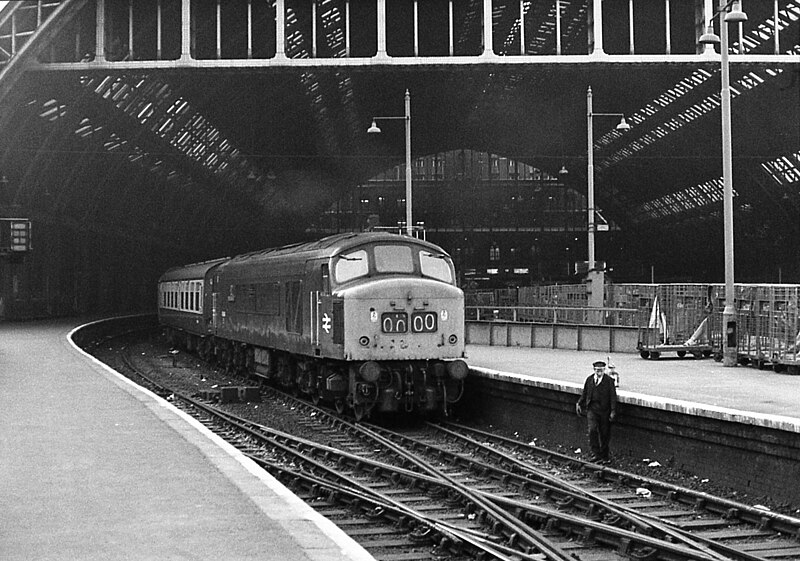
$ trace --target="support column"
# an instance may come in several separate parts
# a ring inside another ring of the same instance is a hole
[[[386,50],[386,0],[378,0],[377,5],[377,49],[376,58],[387,58],[388,56]]]
[[[493,55],[493,41],[492,18],[492,0],[483,0],[483,52],[482,56],[489,56]]]
[[[286,59],[285,48],[285,0],[276,0],[275,6],[276,12],[275,23],[276,21],[276,32],[275,59]]]
[[[181,56],[180,60],[183,62],[187,62],[191,60],[191,25],[190,0],[182,0],[181,21]]]
[[[95,60],[97,62],[105,62],[105,0],[97,0],[96,9],[96,37]]]
[[[737,317],[735,305],[733,203],[732,152],[731,117],[731,100],[728,53],[729,43],[728,23],[722,17],[720,21],[721,87],[721,110],[723,185],[725,273],[725,304],[722,316],[723,322],[723,366],[736,367],[738,360],[738,348]],[[720,12],[725,10],[725,0],[720,0]]]
[[[162,20],[163,16],[162,11],[162,0],[157,0],[157,54],[156,56],[157,60],[162,60],[163,51],[162,44],[163,23]]]
[[[602,0],[592,0],[592,6],[590,16],[590,24],[589,28],[591,35],[589,39],[590,55],[600,56],[605,55],[603,41],[603,25],[602,4]]]

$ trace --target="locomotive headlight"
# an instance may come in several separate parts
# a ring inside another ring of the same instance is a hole
[[[359,374],[362,379],[367,382],[372,383],[377,382],[380,377],[380,373],[381,371],[380,366],[377,362],[369,361],[362,364],[359,369]]]
[[[363,336],[359,338],[359,343],[360,345],[365,347],[369,346],[370,342],[370,338],[366,336]]]
[[[449,315],[447,310],[445,309],[444,309],[440,311],[440,317],[442,321],[448,321]]]
[[[459,381],[463,380],[467,377],[469,370],[468,365],[462,360],[454,360],[454,361],[447,363],[447,370],[450,377],[454,379]]]
[[[458,342],[458,336],[454,334],[451,334],[448,339],[449,344],[454,345]]]

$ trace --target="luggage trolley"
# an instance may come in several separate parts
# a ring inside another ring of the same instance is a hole
[[[638,339],[637,348],[644,359],[659,359],[662,354],[673,352],[683,359],[688,353],[696,358],[710,357],[714,351],[715,322],[718,315],[713,313],[716,294],[713,285],[699,284],[670,284],[656,286],[652,300],[643,299],[640,305]]]
[[[739,323],[738,338],[738,363],[743,364],[752,364],[761,369],[771,366],[775,372],[787,372],[791,374],[800,374],[800,315],[797,310],[800,299],[800,285],[776,285],[762,284],[737,287],[737,298]]]

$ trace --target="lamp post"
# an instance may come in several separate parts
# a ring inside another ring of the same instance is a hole
[[[720,37],[715,35],[710,21],[706,33],[700,37],[699,42],[706,45],[720,44],[721,76],[721,109],[724,227],[725,287],[725,303],[722,316],[723,326],[723,366],[731,367],[736,366],[738,361],[737,320],[735,306],[733,216],[732,142],[731,137],[731,105],[728,48],[728,31],[726,23],[739,23],[747,20],[746,14],[742,12],[738,0],[720,0],[719,8],[714,16],[724,13],[724,17],[720,24]]]
[[[595,253],[596,211],[594,197],[594,161],[593,118],[597,116],[609,116],[622,117],[615,129],[625,132],[631,128],[622,113],[594,113],[592,90],[590,86],[587,91],[587,182],[588,186],[587,194],[588,228],[588,279],[591,284],[590,307],[603,307],[603,296],[604,272],[596,268]],[[600,290],[595,290],[596,286],[600,286]]]
[[[372,123],[367,132],[371,134],[380,133],[381,129],[376,124],[376,120],[394,120],[401,119],[405,121],[405,186],[406,208],[406,231],[408,236],[413,236],[412,207],[411,142],[411,100],[409,91],[405,90],[405,114],[401,117],[372,117]]]

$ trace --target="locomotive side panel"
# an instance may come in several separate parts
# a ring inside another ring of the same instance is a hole
[[[280,259],[272,259],[223,267],[215,276],[214,282],[219,304],[215,334],[219,337],[247,344],[315,357],[342,358],[341,346],[333,343],[333,308],[329,282],[323,269],[327,269],[328,259],[306,259],[302,257],[285,256]]]

